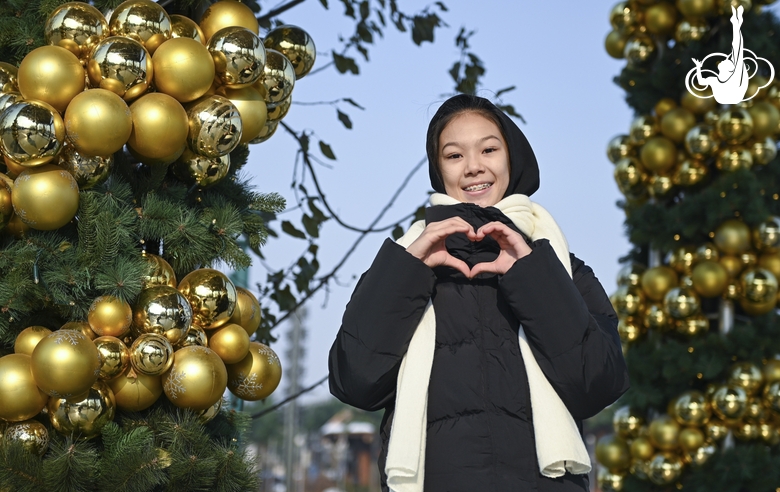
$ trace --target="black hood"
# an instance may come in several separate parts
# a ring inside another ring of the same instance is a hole
[[[496,115],[500,123],[502,133],[506,141],[509,154],[510,168],[510,179],[506,192],[502,198],[514,194],[532,195],[539,188],[539,173],[537,161],[530,145],[522,131],[506,114],[485,98],[464,94],[459,94],[445,101],[433,117],[428,127],[426,146],[429,164],[429,172],[432,188],[437,192],[446,194],[445,187],[438,171],[438,161],[433,143],[434,133],[438,121],[452,114],[470,110],[486,110]]]

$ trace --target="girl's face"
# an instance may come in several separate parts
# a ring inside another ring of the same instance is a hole
[[[478,113],[467,112],[453,118],[443,130],[439,138],[439,165],[446,192],[450,196],[462,202],[473,203],[483,207],[495,205],[502,199],[507,189],[510,175],[508,150],[501,132],[496,124]]]

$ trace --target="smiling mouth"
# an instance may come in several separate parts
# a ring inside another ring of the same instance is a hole
[[[463,188],[464,191],[469,192],[475,192],[484,190],[492,186],[492,183],[483,183],[475,185]]]

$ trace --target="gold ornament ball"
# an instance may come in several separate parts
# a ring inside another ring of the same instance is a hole
[[[708,125],[703,124],[699,124],[690,129],[686,135],[685,140],[685,147],[689,154],[695,158],[700,159],[714,155],[718,149],[720,144],[713,128]]]
[[[3,179],[0,179],[0,230],[2,230],[9,222],[13,214],[12,193],[13,181],[8,178],[10,183]]]
[[[72,322],[68,322],[61,326],[59,330],[74,330],[78,331],[84,335],[89,339],[94,341],[97,335],[91,328],[87,322],[77,321]]]
[[[618,187],[623,194],[627,195],[637,194],[638,190],[643,189],[645,184],[648,180],[648,176],[644,167],[638,159],[634,158],[625,158],[618,161],[615,166],[613,174]]]
[[[68,2],[58,7],[50,13],[44,28],[44,35],[46,43],[64,48],[70,51],[80,59],[86,58],[97,43],[109,34],[108,23],[104,15],[95,7],[83,2]]]
[[[749,399],[746,411],[743,417],[744,420],[749,422],[758,424],[767,422],[768,420],[769,414],[767,410],[764,406],[763,401],[759,398],[754,397]]]
[[[663,136],[655,136],[649,138],[640,149],[640,158],[645,168],[651,171],[659,174],[669,170],[676,164],[677,154],[677,150],[675,144],[670,139]]]
[[[714,241],[719,250],[727,255],[738,255],[750,249],[751,245],[751,232],[749,227],[742,221],[735,219],[729,219],[718,226],[715,232]]]
[[[258,342],[250,342],[250,352],[241,362],[227,366],[228,376],[228,387],[233,394],[247,401],[255,401],[267,398],[276,388],[281,380],[282,368],[278,357],[271,348]]]
[[[669,256],[669,264],[674,270],[681,274],[690,274],[692,271],[693,265],[695,261],[695,248],[691,246],[682,246],[674,249]]]
[[[267,57],[266,50],[259,36],[247,28],[233,26],[221,29],[212,35],[207,43],[207,47],[213,59],[217,78],[224,85],[234,88],[247,87],[258,81],[263,75]]]
[[[686,17],[702,17],[716,14],[716,7],[715,0],[676,0],[676,8]]]
[[[114,394],[116,407],[124,411],[137,412],[147,409],[156,402],[163,392],[161,378],[160,376],[152,376],[142,373],[133,371],[131,367],[123,374],[111,380],[107,383]]]
[[[620,286],[617,290],[610,298],[613,307],[618,314],[625,317],[630,316],[634,316],[640,314],[644,307],[646,301],[644,292],[639,288],[627,286]]]
[[[189,303],[176,288],[165,285],[159,285],[142,290],[133,309],[133,328],[136,333],[155,333],[165,336],[172,345],[177,343],[187,334],[192,322],[192,310]]]
[[[638,34],[629,38],[624,49],[624,55],[627,61],[628,66],[637,67],[641,67],[650,63],[654,58],[657,52],[654,40],[649,36],[642,34]]]
[[[237,26],[245,28],[249,30],[255,34],[259,34],[259,25],[255,15],[249,7],[237,1],[231,0],[222,0],[212,4],[203,14],[199,23],[207,41],[218,31],[226,27]]]
[[[66,49],[58,46],[43,46],[35,49],[25,56],[19,67],[18,76],[19,91],[26,100],[34,99],[49,104],[59,112],[63,112],[73,98],[85,89],[85,73],[80,61],[75,55]]]
[[[715,163],[718,170],[726,172],[733,172],[742,169],[750,169],[753,164],[752,154],[749,150],[741,146],[722,148],[718,153],[717,158]]]
[[[262,320],[262,313],[260,305],[257,299],[251,291],[242,287],[236,287],[237,297],[236,307],[232,316],[228,322],[237,324],[243,328],[250,337],[256,332],[260,325]]]
[[[293,90],[296,78],[294,70],[291,63],[284,55],[277,51],[269,48],[266,53],[266,62],[263,71],[263,75],[256,85],[260,93],[268,104],[272,106],[281,103],[291,95]]]
[[[769,359],[765,364],[763,370],[763,375],[766,385],[768,385],[778,381],[780,381],[780,359]]]
[[[171,23],[170,18],[164,8],[159,4],[150,0],[127,0],[114,9],[109,22],[109,27],[112,35],[128,37],[141,43],[152,55],[162,43],[171,38]]]
[[[780,217],[773,216],[758,225],[753,231],[752,236],[756,248],[765,253],[775,253],[780,252]]]
[[[743,295],[749,302],[762,304],[777,300],[778,284],[776,277],[768,270],[761,268],[750,268],[741,275],[740,281]]]
[[[627,2],[620,2],[613,6],[609,16],[610,23],[614,29],[623,31],[628,30],[633,30],[638,23],[641,17],[641,12],[635,6],[631,5]]]
[[[678,22],[676,27],[674,36],[676,41],[684,44],[693,41],[701,41],[710,30],[710,27],[706,20],[702,19],[683,19]]]
[[[0,419],[11,422],[17,422],[29,419],[38,414],[44,407],[49,396],[37,387],[31,371],[31,356],[17,353],[0,357]]]
[[[639,339],[645,332],[644,326],[642,324],[638,319],[631,317],[627,318],[620,318],[617,329],[620,338],[623,343],[632,343]]]
[[[91,87],[104,89],[113,92],[126,101],[132,101],[149,90],[154,72],[152,58],[147,50],[138,41],[125,37],[113,36],[100,41],[92,51],[87,61],[87,73]]]
[[[705,444],[705,438],[703,432],[697,428],[684,428],[679,431],[678,442],[683,451],[690,452],[694,451]]]
[[[725,15],[729,15],[732,13],[731,9],[732,7],[736,8],[741,6],[745,11],[749,11],[752,8],[753,2],[752,0],[718,0],[717,4],[718,4],[720,14]],[[760,0],[757,0],[756,3],[760,3]]]
[[[637,145],[642,145],[651,137],[655,135],[659,132],[659,127],[656,118],[651,115],[643,115],[635,118],[630,125],[629,136],[631,142]]]
[[[127,141],[132,131],[132,118],[130,110],[124,100],[113,92],[103,89],[90,89],[73,98],[65,113],[64,117],[66,134],[69,141],[80,154],[86,156],[107,156],[121,149]]]
[[[127,142],[136,152],[150,158],[157,159],[165,157],[184,147],[189,130],[187,113],[178,101],[169,95],[162,93],[152,93],[143,96],[129,106],[132,117],[132,130]]]
[[[662,118],[670,111],[678,107],[677,103],[674,99],[667,97],[661,99],[655,104],[654,109],[655,116],[658,118]]]
[[[695,256],[695,261],[719,261],[720,257],[720,254],[715,244],[709,242],[700,246],[696,249]]]
[[[266,123],[258,136],[253,139],[248,143],[252,144],[256,144],[264,142],[271,138],[276,131],[278,127],[278,121],[268,121],[267,119]]]
[[[596,455],[597,461],[611,471],[616,473],[626,470],[630,464],[630,454],[628,446],[624,439],[614,434],[609,434],[600,438],[596,446]]]
[[[741,362],[732,365],[729,371],[728,376],[727,384],[740,387],[744,390],[749,397],[754,395],[764,384],[762,372],[759,367],[752,363],[748,362]]]
[[[124,373],[129,365],[129,351],[126,345],[118,338],[111,336],[103,336],[92,340],[101,356],[100,374],[98,378],[103,381],[110,380]]]
[[[719,441],[726,437],[729,432],[729,427],[722,421],[713,419],[705,424],[705,433],[708,440],[713,441]]]
[[[156,286],[166,285],[172,287],[177,287],[177,282],[175,273],[171,265],[164,259],[160,256],[148,253],[144,253],[144,257],[149,265],[149,270],[147,274],[142,277],[142,288],[147,289]]]
[[[103,156],[82,156],[72,145],[66,144],[61,152],[59,160],[59,166],[65,169],[73,176],[81,190],[93,188],[106,181],[113,166],[114,159],[113,155]]]
[[[647,305],[642,319],[643,325],[649,329],[664,331],[670,328],[671,322],[670,316],[664,311],[662,303],[652,303]]]
[[[156,89],[160,92],[170,95],[180,102],[190,102],[204,95],[210,88],[214,80],[215,74],[214,62],[206,46],[193,39],[187,38],[174,38],[164,43],[157,49],[152,58],[154,69],[154,81]]]
[[[642,414],[628,406],[623,406],[616,410],[613,415],[613,420],[612,420],[614,432],[619,436],[625,439],[630,439],[638,437],[641,429],[645,422],[645,420]]]
[[[672,268],[665,266],[658,266],[646,270],[641,278],[642,289],[648,298],[655,301],[659,301],[663,300],[666,293],[678,283],[678,275]]]
[[[204,268],[191,272],[180,281],[178,288],[191,305],[193,312],[193,322],[206,330],[217,328],[226,324],[232,316],[237,300],[237,295],[235,287],[228,277],[223,273],[213,269]]]
[[[659,453],[654,456],[648,465],[648,478],[654,483],[658,485],[667,485],[678,479],[682,472],[683,466],[682,460],[676,455],[665,453]]]
[[[780,382],[775,381],[765,386],[763,392],[763,399],[765,406],[775,414],[775,416],[780,415]]]
[[[234,364],[239,362],[245,358],[249,350],[249,336],[246,332],[239,324],[229,323],[211,332],[208,341],[208,346],[222,359],[225,364]]]
[[[152,158],[144,156],[138,153],[131,147],[126,147],[131,156],[138,161],[149,166],[166,166],[176,161],[183,153],[186,149],[186,145],[183,145],[182,147],[170,155],[162,158]]]
[[[699,314],[690,316],[683,319],[679,319],[675,321],[675,328],[678,333],[690,337],[696,336],[709,330],[710,326],[709,321],[704,315]]]
[[[52,333],[52,331],[42,326],[30,326],[21,331],[15,339],[14,348],[14,353],[17,354],[31,355],[36,345],[45,337]]]
[[[604,492],[619,492],[623,490],[624,484],[624,474],[614,473],[605,468],[599,467],[597,473],[597,482],[599,489]]]
[[[676,169],[673,175],[673,181],[676,185],[688,187],[693,186],[703,181],[707,176],[709,172],[708,168],[701,160],[693,159],[684,159]]]
[[[185,337],[181,339],[175,348],[177,349],[190,346],[208,346],[208,337],[204,329],[196,325],[191,325]]]
[[[224,95],[237,109],[241,119],[242,127],[242,135],[239,143],[248,143],[259,135],[264,128],[267,120],[267,108],[266,103],[260,93],[253,87],[249,87],[234,89],[227,87],[224,90]]]
[[[38,230],[54,230],[66,225],[75,215],[78,209],[79,199],[79,190],[76,181],[65,169],[52,165],[45,165],[23,171],[15,180],[12,198],[15,214],[29,227]]]
[[[109,386],[104,381],[99,381],[90,387],[87,397],[77,401],[54,397],[49,399],[47,406],[49,419],[54,429],[66,436],[72,436],[77,439],[88,440],[99,436],[103,427],[114,419],[116,408],[115,396]]]
[[[770,137],[777,132],[780,121],[780,110],[768,101],[759,101],[754,103],[751,107],[747,109],[753,123],[753,137],[757,139],[762,139],[766,137]]]
[[[228,377],[224,363],[214,351],[206,347],[197,346],[183,347],[176,351],[173,364],[169,371],[162,375],[163,389],[166,396],[178,408],[188,408],[195,411],[206,410],[220,400],[227,386]]]
[[[753,158],[754,164],[765,165],[774,160],[777,155],[777,145],[776,141],[769,137],[755,141],[749,145],[749,149]]]
[[[70,398],[82,395],[92,386],[98,377],[100,365],[100,356],[92,340],[76,330],[58,330],[42,339],[36,346],[31,357],[31,370],[37,386],[50,396],[61,398]]]
[[[268,106],[267,121],[270,122],[277,122],[284,118],[288,113],[291,107],[292,99],[292,95],[286,99],[278,103]]]
[[[753,302],[743,297],[742,298],[738,298],[739,304],[743,311],[750,316],[759,316],[773,311],[776,305],[777,299],[771,299],[763,303]]]
[[[655,453],[655,449],[647,436],[640,436],[632,440],[630,447],[631,456],[636,460],[649,461]]]
[[[648,429],[648,436],[652,444],[657,448],[663,450],[672,450],[676,448],[678,444],[677,442],[680,429],[679,423],[668,415],[661,415],[650,422]]]
[[[189,148],[185,148],[185,150],[172,166],[172,170],[175,176],[180,180],[189,185],[195,185],[205,189],[218,183],[225,178],[229,171],[230,167],[230,155],[226,154],[220,157],[209,157],[192,152]]]
[[[0,92],[0,113],[12,105],[16,103],[24,101],[24,97],[17,91],[6,93]]]
[[[40,456],[44,455],[48,449],[49,441],[49,436],[47,428],[41,423],[35,420],[30,420],[7,426],[4,435],[4,439],[8,442],[17,442],[21,443],[24,449],[30,453]]]
[[[264,39],[265,47],[279,52],[285,56],[291,63],[295,72],[296,78],[300,79],[309,73],[314,65],[316,57],[316,48],[312,38],[307,32],[297,26],[289,25],[284,25],[270,30]]]
[[[617,59],[623,59],[627,38],[625,34],[614,30],[608,33],[604,41],[605,49],[610,57]]]
[[[208,408],[199,412],[198,413],[198,419],[201,424],[205,424],[214,419],[220,412],[222,408],[223,403],[223,399],[221,397],[217,402]]]
[[[10,63],[4,62],[0,62],[0,93],[19,92],[18,81],[18,68]]]
[[[684,393],[672,401],[671,412],[678,423],[685,426],[701,426],[707,423],[711,417],[711,406],[705,395],[698,391],[692,390]]]
[[[129,332],[132,321],[132,309],[128,303],[116,297],[107,295],[96,298],[90,306],[88,314],[88,322],[94,332],[101,336],[112,336],[120,338]]]
[[[728,272],[721,264],[716,261],[708,260],[702,260],[694,267],[692,277],[694,290],[703,297],[716,297],[721,295],[728,284],[729,278]]]
[[[637,287],[641,285],[641,279],[646,269],[644,265],[637,263],[629,263],[621,268],[618,273],[617,280],[617,286],[626,286]]]
[[[719,135],[729,144],[745,143],[753,134],[753,123],[751,115],[746,109],[735,107],[722,111],[719,115],[716,127]]]
[[[679,143],[683,142],[689,130],[695,126],[696,122],[696,117],[692,112],[684,108],[679,107],[667,111],[660,120],[660,127],[662,134],[675,143]]]
[[[721,419],[729,421],[733,421],[742,417],[747,408],[748,398],[744,389],[738,386],[724,384],[717,387],[711,396],[711,403],[713,412]]]
[[[701,98],[687,91],[684,92],[680,100],[680,105],[686,109],[697,115],[706,115],[715,109],[717,105],[716,101],[714,99],[710,88],[709,87],[704,91],[695,91]],[[708,126],[717,124],[717,122],[704,121]]]
[[[187,140],[188,148],[195,153],[212,158],[217,158],[228,154],[239,145],[242,135],[242,122],[237,108],[229,99],[218,95],[213,95],[202,98],[191,105],[187,109],[189,124],[189,134]]]
[[[730,278],[733,278],[739,275],[743,268],[743,264],[742,259],[738,256],[734,256],[729,254],[725,254],[720,257],[719,262],[726,270]]]
[[[684,287],[676,287],[669,290],[664,298],[664,307],[673,318],[680,320],[699,313],[700,307],[700,301],[698,296],[692,288]]]
[[[758,424],[751,422],[739,422],[733,429],[733,434],[736,439],[743,441],[747,441],[754,440],[760,437],[760,430]]]
[[[768,423],[763,423],[758,425],[759,431],[759,438],[766,444],[770,446],[775,446],[780,444],[780,433],[775,425]]]
[[[0,114],[0,151],[4,155],[6,164],[10,172],[9,160],[23,168],[34,167],[48,163],[60,153],[66,136],[64,121],[57,111],[52,106],[40,101],[29,100],[16,103],[11,105]]]
[[[7,225],[6,230],[10,235],[18,239],[25,237],[30,228],[28,225],[21,221],[18,215],[14,214],[9,221]]]
[[[130,361],[134,370],[141,373],[152,376],[160,376],[172,366],[174,359],[174,351],[170,342],[162,335],[154,333],[144,333],[137,337],[130,348]]]
[[[694,466],[702,466],[715,454],[717,450],[716,446],[710,443],[706,443],[695,450],[684,455],[686,461]]]
[[[612,163],[616,163],[621,159],[635,156],[635,149],[628,135],[618,135],[609,141],[607,148],[607,156]]]
[[[207,43],[201,27],[191,19],[182,15],[174,14],[169,16],[171,23],[171,38],[189,38],[200,42],[205,45]]]
[[[674,30],[677,19],[677,10],[669,3],[662,2],[657,4],[649,6],[645,12],[645,24],[649,32],[653,34],[664,35],[670,35]]]

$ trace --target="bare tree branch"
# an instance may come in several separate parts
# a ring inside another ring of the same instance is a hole
[[[271,20],[274,17],[306,1],[307,0],[291,0],[291,1],[278,7],[259,17],[258,16],[258,21],[262,23],[262,22]]]
[[[289,402],[314,389],[328,379],[328,376],[325,376],[317,382],[311,386],[301,390],[297,393],[288,397],[277,404],[267,409],[261,411],[257,413],[250,416],[251,419],[259,418],[276,410],[282,406]]]

